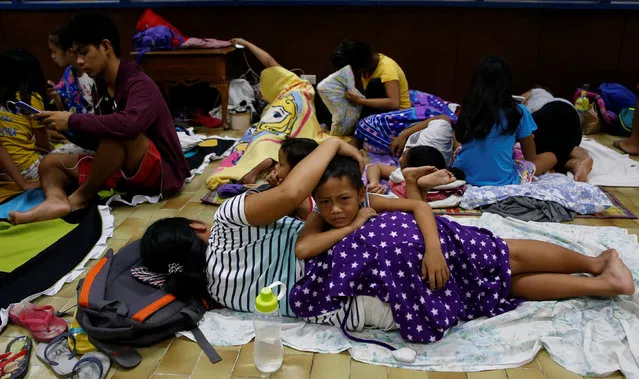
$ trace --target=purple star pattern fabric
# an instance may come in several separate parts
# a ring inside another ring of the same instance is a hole
[[[399,326],[402,337],[412,342],[434,342],[442,338],[448,329],[457,324],[458,320],[469,320],[483,316],[494,316],[515,309],[521,301],[509,296],[511,274],[507,244],[488,230],[464,226],[444,218],[436,218],[441,248],[450,269],[450,279],[441,290],[430,291],[427,280],[421,280],[421,264],[425,248],[424,240],[412,214],[400,212],[387,212],[379,215],[334,246],[332,250],[306,261],[305,274],[290,292],[290,304],[298,317],[309,318],[329,314],[344,307],[350,297],[359,295],[374,296],[391,305],[394,320]]]

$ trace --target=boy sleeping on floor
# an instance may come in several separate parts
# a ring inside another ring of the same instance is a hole
[[[581,296],[611,296],[634,293],[633,276],[614,250],[607,250],[595,259],[553,244],[530,240],[503,240],[485,229],[463,226],[446,218],[435,217],[429,205],[422,201],[417,179],[436,180],[442,171],[433,172],[430,166],[402,170],[407,183],[408,199],[392,199],[374,195],[367,197],[357,162],[346,157],[336,157],[331,162],[313,193],[317,207],[309,217],[296,242],[295,253],[298,258],[305,260],[304,275],[290,292],[289,302],[296,315],[312,322],[327,323],[347,329],[360,330],[366,325],[388,330],[399,329],[402,337],[412,342],[436,342],[461,320],[471,320],[482,316],[491,317],[514,309],[523,301],[564,299]],[[588,272],[592,277],[573,276],[569,274]]]

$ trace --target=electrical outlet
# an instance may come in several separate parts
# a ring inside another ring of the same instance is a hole
[[[301,79],[309,81],[312,85],[316,85],[317,84],[317,80],[316,75],[303,75],[302,74]]]

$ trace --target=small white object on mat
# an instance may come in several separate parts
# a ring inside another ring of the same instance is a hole
[[[585,149],[593,160],[593,168],[589,176],[588,183],[595,185],[602,186],[633,187],[639,187],[639,162],[633,160],[626,154],[622,154],[595,141],[589,138],[584,138],[580,146]],[[569,173],[570,178],[575,176],[571,173]]]

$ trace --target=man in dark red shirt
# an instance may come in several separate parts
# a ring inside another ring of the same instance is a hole
[[[68,25],[73,38],[79,66],[98,83],[98,98],[95,103],[95,114],[74,114],[67,112],[43,112],[32,116],[50,129],[62,132],[70,132],[86,140],[96,141],[97,148],[95,156],[52,154],[45,157],[40,164],[40,180],[46,196],[46,201],[28,212],[11,212],[8,218],[16,224],[48,220],[64,216],[77,209],[84,208],[100,189],[116,188],[142,194],[170,196],[179,191],[190,172],[182,151],[169,110],[156,84],[134,63],[121,63],[119,33],[114,23],[105,14],[87,13],[72,18]],[[74,181],[79,182],[79,188],[67,197],[65,190]]]

